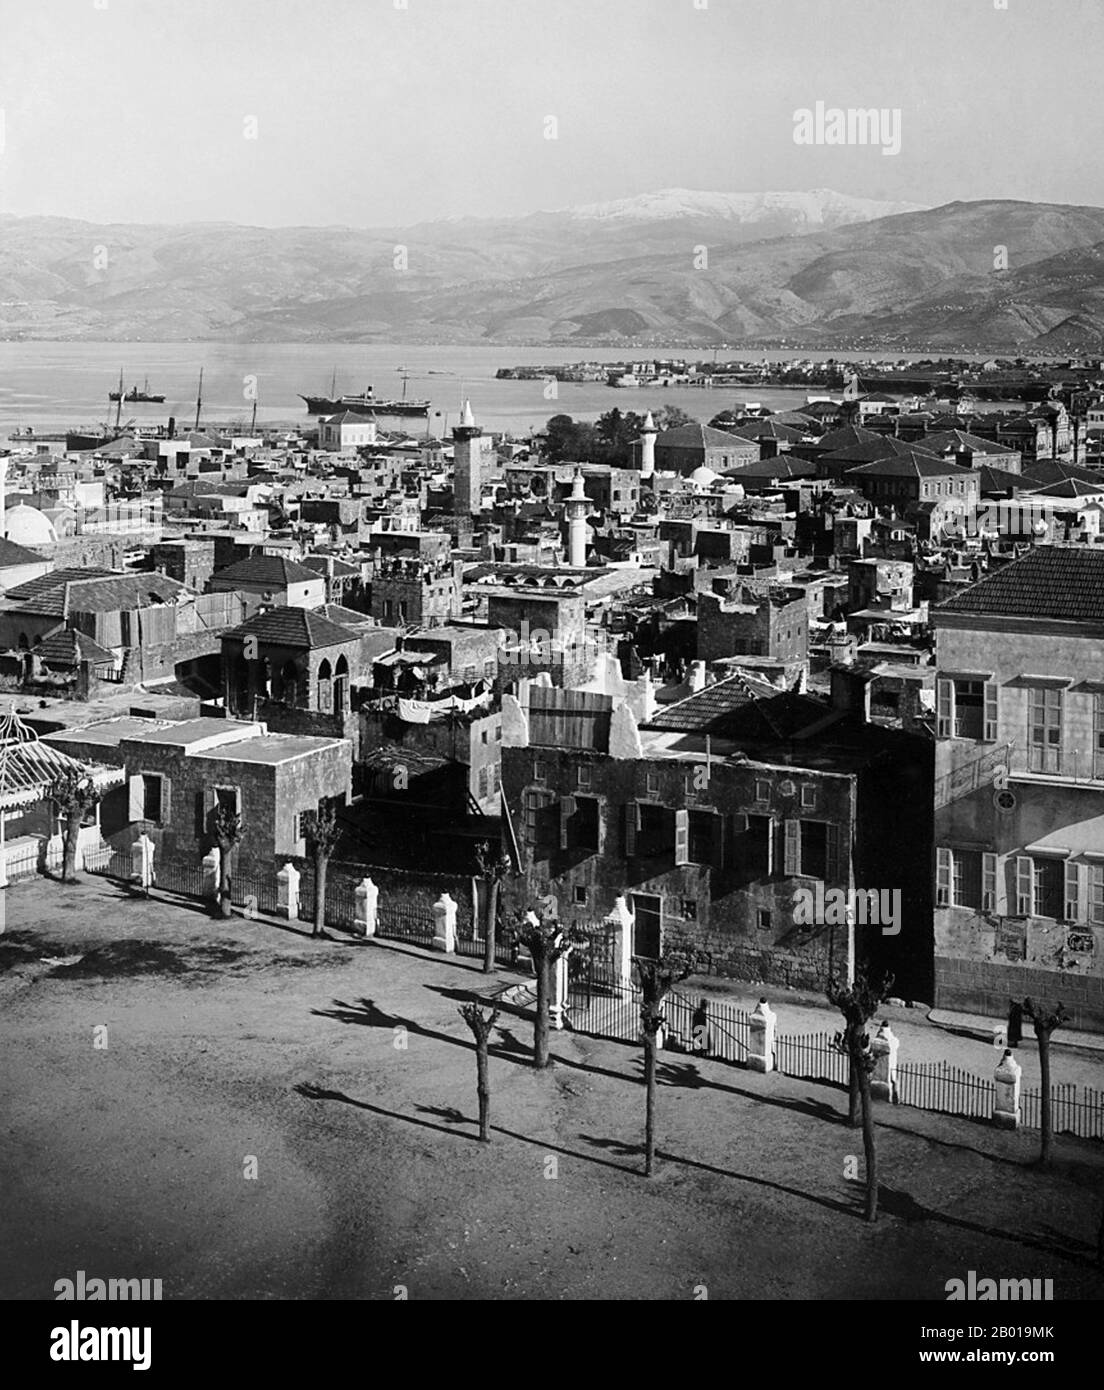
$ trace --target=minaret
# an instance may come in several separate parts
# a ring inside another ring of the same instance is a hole
[[[482,450],[479,441],[483,433],[475,421],[470,402],[465,401],[459,425],[453,428],[454,454],[454,508],[457,516],[470,516],[480,510],[482,497]]]
[[[645,479],[653,476],[655,469],[655,442],[658,431],[650,410],[646,416],[641,433],[641,478]]]
[[[565,514],[568,525],[568,566],[575,568],[581,568],[586,566],[586,519],[590,509],[590,502],[585,493],[582,471],[577,469],[574,478],[572,491],[565,502]]]

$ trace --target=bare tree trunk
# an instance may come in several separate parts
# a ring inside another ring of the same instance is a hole
[[[328,866],[328,855],[318,855],[315,859],[315,897],[312,936],[316,938],[322,936],[325,922],[325,901]]]
[[[482,1142],[490,1142],[490,1100],[488,1044],[486,1039],[477,1042],[477,1090],[479,1109],[479,1137]]]
[[[62,872],[62,882],[67,883],[77,883],[76,864],[77,847],[80,825],[80,815],[75,811],[71,811],[67,819],[64,840],[64,850]]]
[[[852,1128],[858,1128],[861,1123],[861,1083],[859,1073],[860,1069],[856,1062],[855,1044],[851,1040],[849,1048],[849,1077],[848,1081],[849,1095],[848,1126]]]
[[[493,973],[495,965],[497,913],[499,886],[497,881],[493,880],[487,883],[487,895],[486,918],[484,927],[485,945],[483,967],[483,973]]]
[[[656,1069],[657,1042],[656,1034],[648,1029],[644,1029],[645,1088],[646,1092],[645,1171],[646,1176],[652,1176],[654,1163],[655,1141]]]
[[[1037,1034],[1041,1079],[1041,1149],[1039,1162],[1041,1166],[1049,1166],[1051,1159],[1052,1137],[1052,1114],[1050,1072],[1050,1034],[1048,1030],[1036,1029]]]
[[[877,1220],[878,1197],[878,1174],[870,1073],[861,1054],[852,1057],[852,1072],[858,1072],[861,1101],[863,1137],[866,1177],[865,1221],[873,1223]]]
[[[230,859],[230,850],[220,849],[219,888],[219,909],[222,917],[229,919],[232,915]]]
[[[551,993],[552,962],[546,952],[541,951],[539,960],[535,960],[537,984],[536,1015],[534,1029],[534,1067],[538,1069],[550,1067],[550,1021],[549,1017]]]

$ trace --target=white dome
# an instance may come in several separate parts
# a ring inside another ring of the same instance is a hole
[[[716,483],[720,475],[706,465],[701,465],[689,475],[690,479],[696,486],[709,487]]]
[[[23,503],[7,509],[5,517],[7,539],[16,544],[31,546],[56,543],[58,538],[53,524],[40,510]]]

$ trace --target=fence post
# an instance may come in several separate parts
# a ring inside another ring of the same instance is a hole
[[[888,1020],[883,1020],[876,1035],[871,1044],[871,1051],[875,1059],[875,1063],[871,1084],[871,1094],[874,1099],[895,1101],[897,1093],[897,1065],[899,1040],[892,1031]]]
[[[755,1009],[749,1018],[749,1047],[747,1065],[749,1069],[765,1073],[774,1070],[774,1045],[776,1022],[776,1014],[770,1007],[765,998],[761,998]]]
[[[202,859],[201,866],[203,877],[203,896],[209,898],[217,898],[218,890],[220,859],[220,852],[216,846],[210,850]]]
[[[370,877],[366,876],[357,886],[354,892],[355,905],[354,924],[355,930],[366,937],[373,937],[376,933],[378,896],[379,890]]]
[[[568,992],[568,962],[570,949],[552,963],[552,988],[549,1009],[551,1027],[556,1030],[562,1030],[564,1026],[564,1015]]]
[[[1007,1048],[994,1074],[995,1084],[995,1103],[992,1119],[997,1127],[1005,1129],[1017,1129],[1021,1122],[1021,1108],[1020,1101],[1022,1069],[1011,1050]]]
[[[141,890],[148,891],[153,881],[153,867],[155,847],[151,839],[144,833],[132,844],[131,857],[131,878]]]
[[[284,917],[290,921],[298,921],[299,901],[300,871],[289,860],[277,874],[277,915]]]
[[[626,896],[617,896],[614,907],[606,920],[616,925],[618,929],[617,954],[618,974],[622,984],[627,985],[631,983],[633,944],[634,915],[628,906]]]
[[[435,921],[435,932],[433,942],[433,949],[455,954],[457,904],[446,890],[433,906]]]

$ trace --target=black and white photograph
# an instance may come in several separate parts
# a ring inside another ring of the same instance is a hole
[[[181,1370],[220,1326],[255,1341],[253,1371],[281,1370],[279,1336],[325,1346],[326,1304],[369,1304],[329,1346],[360,1376],[414,1303],[773,1303],[773,1324],[737,1353],[745,1375],[855,1356],[855,1374],[942,1363],[1079,1367],[1090,1352],[1092,1308],[1104,1295],[1104,160],[1104,6],[1083,0],[0,0],[0,1300],[32,1376]]]

